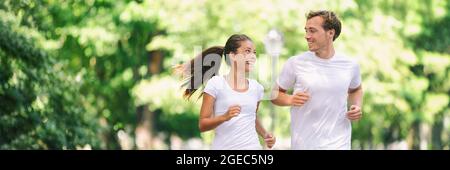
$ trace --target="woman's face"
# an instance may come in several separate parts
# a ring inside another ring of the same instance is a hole
[[[256,61],[256,50],[254,45],[252,41],[248,40],[240,42],[240,47],[236,50],[236,54],[232,52],[230,57],[232,62],[231,64],[235,67],[240,71],[250,72],[253,68]]]

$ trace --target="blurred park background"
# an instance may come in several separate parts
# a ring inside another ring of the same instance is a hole
[[[450,113],[449,104],[450,82],[450,1],[446,0],[279,0],[231,1],[225,0],[0,0],[0,149],[208,149],[213,137],[213,132],[199,133],[198,120],[201,100],[186,101],[182,98],[181,81],[171,73],[171,67],[194,57],[197,47],[204,48],[215,45],[223,45],[232,33],[244,33],[252,37],[257,46],[258,62],[263,65],[269,57],[265,53],[264,40],[270,30],[275,28],[284,35],[283,47],[278,63],[280,69],[287,57],[307,51],[304,35],[305,14],[311,10],[326,9],[336,11],[343,23],[342,33],[335,43],[335,48],[358,60],[361,66],[364,92],[363,120],[353,123],[352,149],[450,149]],[[270,101],[263,101],[259,114],[264,126],[276,134],[278,141],[274,149],[290,149],[290,121],[288,108],[272,107]],[[266,88],[270,88],[270,73],[260,69],[257,78]]]

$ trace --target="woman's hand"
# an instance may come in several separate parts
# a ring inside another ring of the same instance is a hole
[[[241,108],[240,107],[239,105],[233,105],[229,107],[227,112],[223,115],[225,119],[225,121],[227,121],[234,117],[239,115],[240,113]]]
[[[276,141],[275,135],[274,137],[271,133],[266,133],[264,136],[264,140],[266,144],[266,145],[268,148],[272,148]]]

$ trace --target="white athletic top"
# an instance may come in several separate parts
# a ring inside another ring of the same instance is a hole
[[[261,100],[264,92],[263,86],[256,81],[248,78],[249,84],[249,89],[245,92],[237,92],[231,88],[223,76],[213,76],[207,83],[204,92],[214,97],[215,98],[214,109],[214,116],[218,116],[226,113],[229,107],[236,104],[240,105],[241,109],[241,113],[237,116],[232,118],[216,127],[215,132],[215,136],[212,145],[212,150],[257,150],[262,149],[261,145],[259,141],[255,126],[257,102]]]
[[[291,145],[292,149],[351,149],[351,121],[346,117],[347,107],[348,90],[356,88],[361,85],[361,79],[359,66],[357,62],[353,61],[341,54],[335,54],[331,59],[323,59],[316,56],[314,52],[309,51],[300,55],[289,58],[284,65],[277,82],[280,87],[287,90],[293,88],[295,92],[308,90],[310,96],[309,100],[301,107],[291,107]]]

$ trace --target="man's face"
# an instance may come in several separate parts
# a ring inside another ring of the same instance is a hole
[[[333,29],[326,31],[322,26],[324,21],[322,17],[318,16],[316,16],[307,20],[305,28],[306,33],[305,36],[306,41],[307,39],[308,46],[310,51],[315,52],[327,46],[331,43],[333,42],[334,30],[335,29]]]

